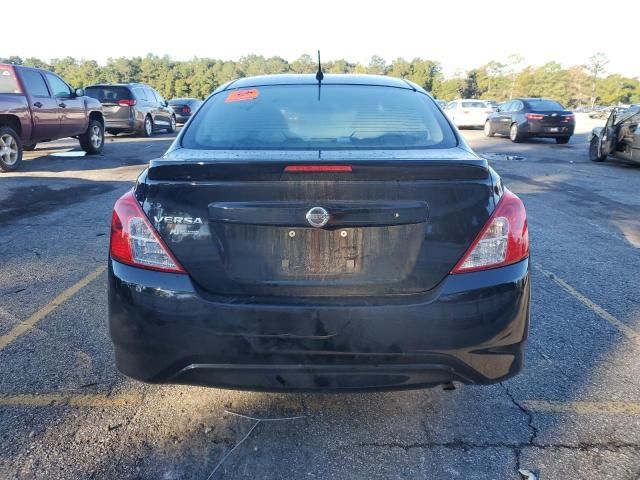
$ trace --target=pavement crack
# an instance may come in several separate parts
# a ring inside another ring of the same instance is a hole
[[[521,457],[522,449],[526,446],[536,446],[535,444],[538,434],[538,430],[533,421],[533,413],[517,400],[507,386],[501,381],[500,385],[509,399],[520,411],[526,415],[527,419],[527,426],[529,430],[529,434],[528,443],[514,446],[514,451],[516,463],[516,471],[521,470]]]

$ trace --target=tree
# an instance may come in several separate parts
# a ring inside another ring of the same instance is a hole
[[[344,59],[323,62],[323,70],[327,73],[374,73],[390,75],[412,81],[438,98],[450,100],[461,96],[499,100],[530,95],[549,97],[573,106],[594,102],[598,99],[605,103],[640,103],[640,80],[615,74],[606,75],[607,57],[599,52],[590,58],[588,65],[565,68],[553,60],[540,66],[524,66],[524,59],[518,55],[511,55],[505,63],[492,61],[466,72],[455,72],[451,78],[444,79],[440,62],[421,58],[407,60],[399,56],[388,65],[383,58],[374,55],[368,65],[350,62]],[[77,59],[72,57],[54,58],[49,63],[35,57],[23,58],[15,56],[0,58],[0,63],[13,63],[53,70],[74,87],[83,87],[100,82],[141,82],[151,85],[165,97],[182,96],[206,97],[218,87],[232,80],[245,76],[292,72],[297,73],[315,73],[317,66],[313,56],[303,55],[291,63],[278,56],[266,58],[260,55],[248,55],[237,61],[227,61],[211,58],[195,58],[183,61],[176,61],[167,56],[149,54],[143,57],[128,57],[110,58],[103,67],[94,60]]]
[[[506,72],[509,78],[509,94],[508,98],[511,99],[513,98],[517,80],[518,73],[520,72],[521,67],[524,63],[525,60],[524,57],[518,54],[510,54],[507,58]]]
[[[384,59],[376,55],[372,55],[368,68],[368,73],[373,74],[382,75],[386,74],[387,70],[386,63]]]
[[[589,58],[585,67],[591,78],[591,106],[593,107],[597,99],[596,93],[599,76],[606,72],[606,66],[609,62],[607,56],[602,52],[598,52]]]
[[[461,98],[478,98],[478,87],[477,78],[478,74],[476,70],[469,71],[465,80],[459,86],[459,94]]]
[[[315,73],[317,69],[317,66],[314,62],[311,56],[307,54],[303,54],[296,60],[291,64],[291,71],[295,73]]]

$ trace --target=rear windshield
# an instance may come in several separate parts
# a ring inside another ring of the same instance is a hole
[[[556,110],[564,110],[563,106],[556,101],[550,100],[541,99],[539,100],[528,100],[527,102],[533,110],[549,111]]]
[[[171,105],[182,105],[191,103],[195,99],[185,98],[176,98],[178,99],[173,99],[168,102],[170,106]]]
[[[456,146],[457,142],[453,132],[431,98],[414,90],[386,87],[354,85],[312,85],[278,85],[223,91],[213,96],[201,107],[184,134],[182,147],[197,149],[268,149],[291,150],[324,149],[377,149],[444,148]]]
[[[0,66],[0,93],[21,93],[21,90],[18,84],[16,79],[13,75],[13,72],[6,67]]]
[[[93,86],[85,88],[85,94],[103,103],[116,103],[120,100],[132,99],[133,98],[129,89],[121,86]]]
[[[462,107],[465,108],[487,108],[487,105],[483,102],[477,101],[479,102],[462,102]]]

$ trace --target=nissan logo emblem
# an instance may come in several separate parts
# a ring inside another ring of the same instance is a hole
[[[309,224],[314,227],[319,228],[325,226],[328,222],[330,218],[329,212],[325,209],[321,207],[313,207],[307,212],[305,217]]]

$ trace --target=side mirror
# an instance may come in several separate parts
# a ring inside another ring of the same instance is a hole
[[[75,91],[75,95],[76,97],[80,97],[85,95],[85,92],[83,88],[77,88]]]

